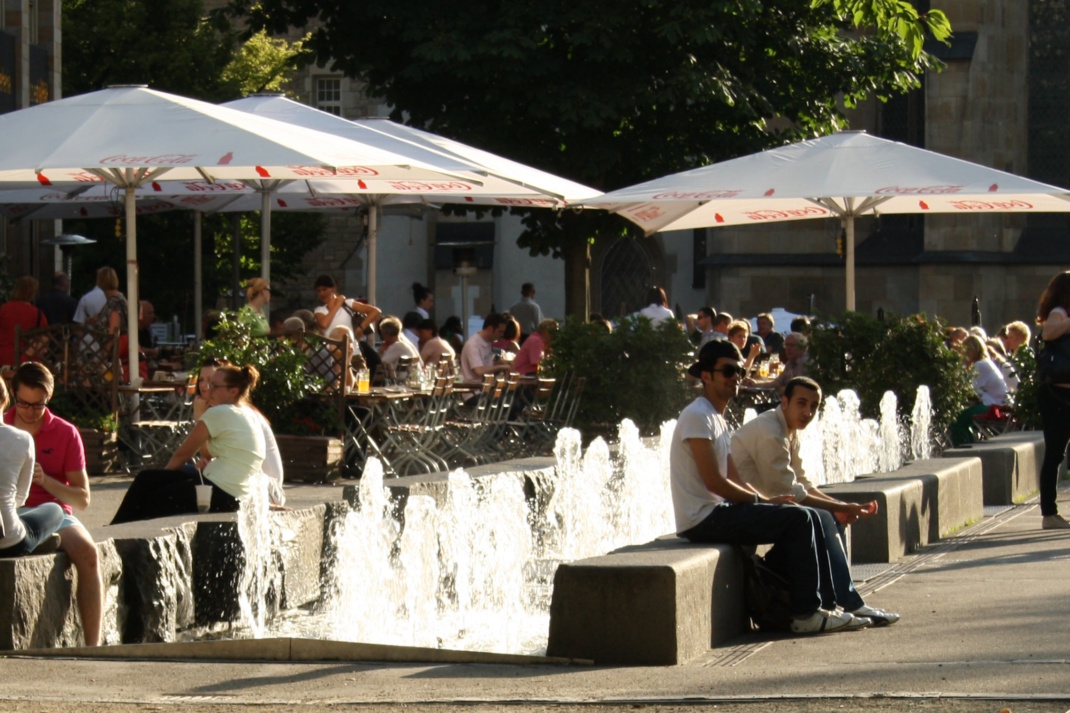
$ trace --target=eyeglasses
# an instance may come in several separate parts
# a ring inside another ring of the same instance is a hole
[[[24,401],[20,399],[16,399],[16,406],[36,411],[42,411],[48,406],[46,401],[32,403]]]
[[[744,367],[737,365],[733,365],[729,364],[716,369],[712,369],[711,373],[720,373],[727,379],[737,376],[742,376],[746,373]]]
[[[216,383],[214,382],[209,382],[207,387],[209,391],[219,388],[234,388],[227,384]]]

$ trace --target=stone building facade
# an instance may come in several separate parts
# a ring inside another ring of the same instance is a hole
[[[935,5],[947,12],[956,34],[952,46],[929,47],[947,64],[944,71],[925,76],[923,89],[883,105],[874,102],[850,113],[851,127],[1059,186],[1070,186],[1070,96],[1067,85],[1070,68],[1064,51],[1068,33],[1065,1],[945,0]],[[978,297],[985,327],[992,332],[1011,319],[1032,320],[1039,295],[1052,275],[1069,267],[1070,235],[1065,215],[1030,216],[999,214],[979,216],[891,216],[857,223],[857,310],[872,314],[879,309],[903,313],[922,312],[969,325],[972,299]],[[737,315],[751,315],[778,305],[794,312],[838,313],[845,307],[844,268],[836,253],[840,224],[811,221],[681,232],[654,237],[638,246],[649,256],[652,273],[663,275],[673,302],[690,311],[705,303]],[[593,261],[604,291],[613,271],[599,270],[619,247],[603,246]]]

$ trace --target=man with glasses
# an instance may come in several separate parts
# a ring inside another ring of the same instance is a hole
[[[863,504],[843,502],[824,493],[807,479],[801,456],[798,432],[806,428],[816,415],[822,398],[821,388],[816,381],[807,377],[795,377],[788,382],[779,406],[763,413],[742,426],[732,435],[731,457],[742,482],[765,497],[787,495],[796,503],[811,509],[821,526],[828,546],[829,560],[837,602],[857,616],[869,617],[879,627],[897,622],[900,615],[866,605],[855,588],[844,548],[845,526],[876,513],[876,502]],[[767,563],[777,569],[770,556],[766,556]]]
[[[791,332],[785,338],[783,343],[784,355],[784,370],[772,381],[778,394],[783,396],[787,383],[792,379],[798,376],[807,376],[808,372],[807,363],[807,349],[808,341],[806,335],[798,332]]]
[[[702,393],[682,411],[673,433],[670,448],[670,482],[678,535],[693,542],[750,546],[771,543],[785,565],[792,614],[791,631],[801,634],[818,633],[863,628],[873,621],[838,609],[830,574],[825,533],[809,508],[798,507],[790,495],[764,497],[753,489],[741,484],[729,452],[730,432],[722,414],[737,393],[743,369],[741,353],[733,343],[718,339],[703,346],[697,362],[688,369],[690,375],[702,381]]]
[[[84,511],[90,504],[90,488],[86,469],[83,443],[76,426],[51,413],[46,406],[53,393],[54,379],[48,369],[36,362],[25,362],[18,367],[12,381],[15,406],[4,415],[5,422],[32,435],[35,446],[35,462],[32,486],[25,507],[33,507],[48,502],[56,502],[64,509],[65,516],[58,532],[61,538],[60,549],[65,552],[77,571],[78,584],[76,597],[86,645],[95,646],[100,644],[103,591],[98,552],[91,535],[72,513],[74,508]]]

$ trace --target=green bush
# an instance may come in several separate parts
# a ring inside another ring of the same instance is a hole
[[[1015,415],[1021,428],[1026,430],[1033,429],[1039,429],[1041,425],[1037,401],[1037,395],[1040,384],[1036,370],[1036,356],[1030,348],[1022,347],[1009,356],[1014,369],[1020,380],[1016,390],[1013,394],[1011,402],[1013,406]]]
[[[922,315],[887,315],[882,321],[854,311],[833,319],[823,319],[813,326],[808,348],[808,373],[820,383],[827,394],[834,394],[843,389],[853,389],[860,397],[862,416],[879,418],[879,404],[884,393],[890,389],[897,395],[900,418],[910,418],[918,385],[928,385],[933,408],[932,425],[934,433],[942,433],[969,403],[974,394],[970,376],[959,354],[947,348],[944,341],[944,326],[939,319],[928,320]]]
[[[342,429],[337,413],[328,403],[311,399],[323,389],[323,380],[307,370],[308,358],[304,351],[289,340],[251,337],[249,326],[241,323],[233,313],[223,313],[215,335],[202,346],[197,363],[198,367],[209,358],[225,359],[238,366],[249,364],[257,368],[260,374],[259,386],[251,393],[251,401],[271,423],[275,433],[293,435],[337,435]]]
[[[624,417],[633,420],[642,434],[651,435],[658,431],[662,422],[676,417],[693,395],[684,371],[694,360],[693,346],[677,323],[667,320],[656,327],[646,318],[625,317],[611,334],[603,326],[571,319],[561,326],[553,338],[552,351],[545,364],[546,372],[553,375],[571,371],[587,379],[575,425],[583,431],[593,427],[614,429]]]

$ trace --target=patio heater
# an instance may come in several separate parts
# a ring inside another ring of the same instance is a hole
[[[40,244],[51,246],[59,247],[63,256],[63,260],[64,270],[68,276],[72,286],[70,290],[73,294],[72,256],[70,251],[72,247],[82,245],[92,244],[97,241],[75,234],[61,234],[53,238],[42,240]]]

